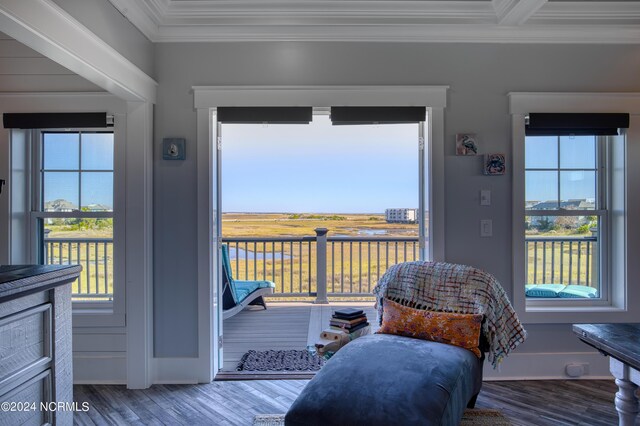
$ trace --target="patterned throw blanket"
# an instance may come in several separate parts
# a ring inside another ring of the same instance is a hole
[[[378,318],[382,324],[382,299],[386,297],[403,305],[419,309],[470,314],[484,314],[482,332],[489,345],[488,358],[494,369],[515,347],[525,340],[526,333],[507,297],[501,285],[492,275],[470,266],[437,262],[416,261],[403,263],[390,267],[373,290],[377,300]]]

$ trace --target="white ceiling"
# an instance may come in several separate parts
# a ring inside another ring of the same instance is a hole
[[[354,0],[110,0],[112,4],[151,40],[157,42],[216,41],[271,41],[276,40],[335,41],[467,42],[512,43],[613,43],[640,44],[640,1],[546,0]]]

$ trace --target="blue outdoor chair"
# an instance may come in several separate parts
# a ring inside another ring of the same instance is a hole
[[[235,315],[249,305],[258,305],[263,306],[266,310],[266,304],[263,296],[273,294],[275,287],[275,283],[268,281],[242,281],[233,279],[227,244],[222,244],[222,254],[223,302],[223,319],[227,319]]]

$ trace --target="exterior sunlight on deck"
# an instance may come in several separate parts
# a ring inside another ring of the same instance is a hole
[[[329,321],[334,311],[344,307],[352,307],[364,310],[372,327],[372,332],[378,329],[377,320],[377,314],[372,302],[333,302],[329,304],[316,304],[304,302],[289,302],[267,301],[267,311],[259,307],[251,306],[234,316],[224,321],[223,329],[224,337],[223,351],[224,357],[223,371],[234,372],[242,355],[251,349],[256,350],[280,350],[293,349],[302,350],[316,342],[322,330],[329,327]]]

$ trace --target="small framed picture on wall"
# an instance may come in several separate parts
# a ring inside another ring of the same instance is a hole
[[[504,175],[506,171],[505,155],[498,153],[496,154],[485,154],[484,159],[484,169],[483,171],[485,175]]]
[[[471,155],[478,155],[477,135],[474,133],[460,133],[456,135],[456,155],[460,155],[464,156]]]

